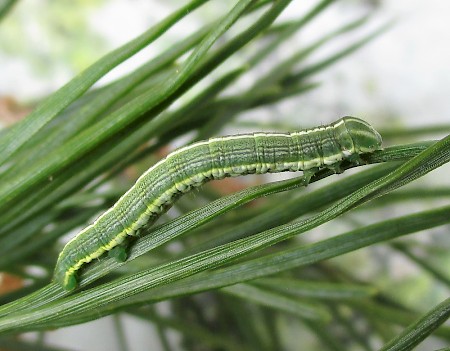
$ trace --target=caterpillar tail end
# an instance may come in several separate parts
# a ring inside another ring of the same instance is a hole
[[[55,271],[54,277],[54,281],[60,285],[64,290],[69,291],[73,291],[78,285],[78,280],[76,274],[76,272],[71,272],[64,270],[58,265],[57,264]]]
[[[73,291],[78,285],[78,281],[75,275],[76,274],[66,274],[62,287],[67,291]]]

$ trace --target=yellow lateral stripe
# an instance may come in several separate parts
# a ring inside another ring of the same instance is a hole
[[[176,183],[147,206],[148,211],[143,212],[137,219],[137,220],[122,231],[106,245],[102,246],[94,252],[80,260],[74,265],[67,269],[68,275],[70,275],[79,269],[84,263],[88,263],[93,259],[98,257],[105,252],[117,245],[112,246],[111,243],[117,240],[118,237],[131,235],[127,233],[133,233],[141,227],[134,227],[143,217],[153,215],[151,214],[158,215],[160,212],[150,210],[153,207],[158,207],[154,204],[165,196],[169,196],[171,198],[173,194],[177,193],[179,185],[185,185],[183,181]],[[78,236],[85,232],[91,227],[95,226],[100,219],[108,213],[112,211],[133,187],[132,187],[116,202],[114,206],[110,208],[95,221],[83,230],[70,241],[75,240]],[[190,177],[202,177],[202,180],[208,178],[202,171]],[[291,162],[290,164],[286,164],[286,170],[293,166],[298,166],[297,162]],[[247,168],[257,169],[258,164],[250,164],[244,166]],[[210,175],[221,170],[218,168],[211,168],[209,173]],[[269,166],[275,166],[275,164],[268,164]],[[137,183],[142,176],[135,182]],[[195,184],[194,182],[188,186]],[[236,173],[237,176],[240,173]]]

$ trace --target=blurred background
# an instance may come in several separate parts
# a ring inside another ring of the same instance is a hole
[[[418,125],[431,120],[442,123],[447,122],[450,111],[448,96],[450,84],[448,33],[450,26],[447,16],[450,6],[447,1],[431,0],[426,2],[417,0],[379,1],[344,0],[331,7],[309,24],[295,40],[301,45],[306,45],[345,21],[366,13],[372,15],[371,23],[365,28],[389,21],[395,21],[390,30],[360,50],[323,72],[320,78],[322,87],[306,95],[299,101],[292,99],[283,108],[301,111],[302,115],[313,114],[323,119],[324,123],[334,119],[336,115],[351,114],[366,116],[372,121],[377,118],[394,121],[399,124]],[[104,54],[131,39],[168,14],[182,2],[173,0],[167,1],[147,0],[97,0],[69,1],[21,0],[2,24],[0,42],[0,93],[3,98],[12,98],[21,104],[31,102],[52,92]],[[186,27],[178,26],[169,33],[175,38],[185,30],[194,28],[225,6],[213,1],[210,5],[190,16],[181,23]],[[167,39],[163,42],[159,41],[109,75],[109,80],[128,71],[153,53],[170,45]],[[280,17],[287,18],[296,16],[307,11],[316,1],[295,2]],[[335,47],[328,47],[317,55],[325,55]],[[346,37],[341,40],[351,42],[352,37]],[[339,47],[342,43],[337,41],[332,44]],[[2,118],[1,124],[9,123]]]
[[[377,38],[351,55],[316,75],[313,80],[321,86],[297,98],[291,98],[262,111],[253,111],[245,114],[236,121],[233,133],[249,126],[255,120],[266,122],[265,130],[270,130],[273,125],[290,129],[330,122],[344,115],[353,115],[365,118],[380,130],[401,127],[416,127],[433,124],[450,126],[450,48],[448,39],[450,31],[450,2],[434,0],[425,1],[415,0],[382,1],[342,0],[331,6],[302,30],[300,34],[273,55],[274,62],[294,52],[297,45],[306,46],[343,23],[366,14],[371,16],[371,20],[361,31],[368,32],[390,21],[393,25]],[[8,126],[26,115],[36,102],[54,91],[106,53],[138,35],[180,6],[184,1],[142,0],[20,0],[0,26],[0,126]],[[118,350],[118,336],[113,331],[118,318],[126,321],[124,331],[131,350],[163,350],[156,340],[156,333],[148,324],[127,316],[115,316],[86,324],[46,333],[45,338],[51,344],[72,349],[75,344],[78,350]],[[380,276],[379,285],[389,288],[394,278],[404,284],[395,287],[399,293],[414,285],[416,295],[411,297],[410,303],[422,302],[430,307],[447,297],[448,291],[438,286],[430,286],[430,280],[406,260],[399,258],[386,260],[385,253],[379,252],[380,267],[366,267],[360,253],[346,255],[345,259],[361,263],[362,271],[386,269]],[[175,40],[186,32],[199,27],[227,7],[220,1],[212,1],[209,5],[185,19],[166,36],[113,71],[97,85],[104,84],[130,71],[148,58],[171,45],[170,38]],[[312,63],[362,34],[359,30],[354,37],[350,35],[334,41],[308,58]],[[308,11],[317,1],[294,1],[279,19],[290,19]],[[433,176],[439,182],[449,182],[446,174],[442,171]],[[241,86],[248,86],[253,79],[247,74]],[[449,133],[443,128],[442,133],[433,133],[433,139]],[[228,64],[241,63],[239,57],[233,57]],[[38,338],[36,333],[28,333],[27,338]],[[441,263],[450,267],[450,259]],[[162,303],[157,306],[163,310],[166,304]],[[172,338],[179,337],[175,331]]]

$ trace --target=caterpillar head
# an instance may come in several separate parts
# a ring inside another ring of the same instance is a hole
[[[370,124],[363,120],[355,117],[346,116],[335,123],[336,130],[347,131],[342,133],[341,132],[338,139],[344,152],[348,151],[356,153],[370,153],[382,149],[382,140],[381,136]]]

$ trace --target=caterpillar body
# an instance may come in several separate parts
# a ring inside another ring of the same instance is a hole
[[[370,124],[358,118],[352,117],[343,117],[332,124],[290,133],[265,133],[261,132],[218,137],[194,143],[176,150],[147,170],[125,194],[110,208],[68,242],[60,254],[55,269],[54,278],[65,290],[73,290],[78,284],[77,273],[82,266],[108,251],[121,260],[126,259],[125,245],[127,238],[138,235],[141,228],[152,224],[163,213],[168,209],[179,196],[210,180],[255,173],[262,174],[269,172],[303,171],[307,179],[320,169],[329,168],[338,171],[342,160],[359,163],[359,155],[381,149],[381,136]]]

